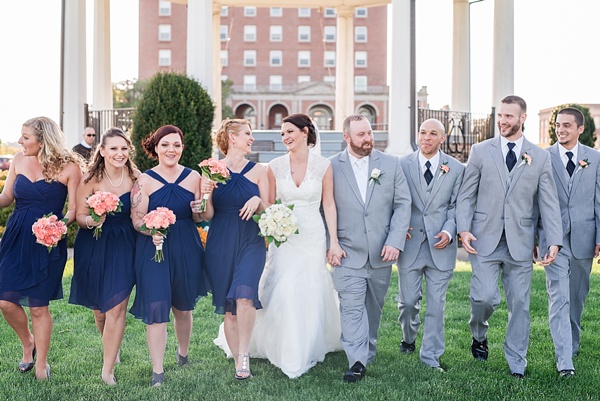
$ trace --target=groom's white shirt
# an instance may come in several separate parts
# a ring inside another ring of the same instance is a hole
[[[366,201],[366,195],[368,183],[368,166],[369,158],[370,157],[366,156],[360,159],[354,156],[347,150],[346,150],[348,154],[354,175],[364,204]]]

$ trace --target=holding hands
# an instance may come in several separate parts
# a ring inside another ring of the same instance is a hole
[[[341,259],[346,256],[346,252],[342,249],[338,242],[332,243],[334,242],[332,242],[326,254],[327,256],[328,263],[332,266],[340,266],[341,264]]]

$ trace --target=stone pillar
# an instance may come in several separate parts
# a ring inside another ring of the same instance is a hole
[[[213,126],[216,130],[220,125],[222,118],[222,85],[221,87],[222,70],[220,52],[221,48],[220,33],[220,19],[221,5],[214,2],[212,12],[212,33],[213,53],[212,58],[214,67],[213,80],[213,91],[212,98],[215,105],[215,113],[213,122]]]
[[[86,2],[77,0],[67,0],[63,3],[65,7],[64,14],[64,32],[63,55],[62,108],[63,112],[62,121],[62,128],[65,135],[67,146],[71,147],[80,142],[84,127],[84,104],[87,100],[86,87],[87,83],[86,70]]]
[[[508,95],[514,94],[514,0],[495,0],[494,7],[494,25],[493,48],[493,77],[492,100],[492,106],[497,108],[500,103],[501,99]]]
[[[338,7],[337,10],[336,67],[335,97],[334,130],[342,130],[343,122],[346,117],[354,113],[354,38],[353,29],[354,7]]]
[[[411,109],[411,41],[412,37],[411,28],[411,0],[392,0],[392,19],[391,50],[391,75],[389,112],[388,145],[386,152],[397,155],[404,155],[413,151],[411,143],[411,113],[417,112]]]
[[[452,69],[452,83],[451,110],[470,112],[471,108],[470,99],[470,21],[469,0],[454,0],[453,13],[453,46]]]
[[[111,73],[110,34],[110,0],[94,0],[94,36],[93,41],[94,45],[93,54],[93,97],[92,110],[105,110],[113,108]],[[102,131],[110,127],[101,127]],[[102,132],[96,133],[101,134]]]
[[[187,21],[187,65],[186,67],[187,75],[199,81],[202,86],[207,90],[212,98],[214,95],[214,81],[213,77],[214,62],[210,62],[213,58],[213,43],[214,39],[213,24],[213,0],[188,0]]]

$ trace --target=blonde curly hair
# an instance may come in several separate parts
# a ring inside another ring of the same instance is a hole
[[[250,121],[245,119],[224,119],[221,124],[215,135],[214,139],[216,144],[224,155],[227,155],[229,145],[228,140],[228,134],[234,134],[240,131],[240,126],[247,125],[252,129]]]
[[[36,117],[26,121],[22,126],[31,128],[37,140],[41,145],[37,157],[42,167],[42,172],[46,182],[56,181],[63,168],[67,163],[72,162],[79,164],[79,160],[66,148],[64,140],[64,134],[58,125],[51,119],[47,117]]]

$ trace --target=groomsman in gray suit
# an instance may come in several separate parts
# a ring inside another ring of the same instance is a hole
[[[533,267],[532,258],[536,227],[534,214],[537,206],[539,210],[548,246],[541,251],[545,254],[541,262],[548,265],[554,261],[562,244],[562,231],[558,198],[549,153],[531,143],[523,136],[522,125],[526,119],[526,102],[518,96],[507,96],[502,100],[497,117],[499,136],[473,146],[457,201],[457,228],[461,236],[464,248],[469,254],[473,272],[470,291],[471,305],[470,327],[473,338],[471,349],[474,358],[485,361],[488,357],[488,343],[487,338],[488,320],[500,302],[501,298],[497,279],[501,274],[508,310],[508,321],[504,345],[504,353],[512,375],[519,379],[524,377],[530,330],[530,291]]]
[[[464,165],[440,150],[441,145],[446,139],[445,129],[442,123],[435,119],[429,119],[422,123],[418,135],[419,150],[411,154],[401,158],[401,164],[409,186],[412,200],[410,226],[404,251],[399,255],[398,266],[399,294],[397,298],[399,310],[399,319],[403,336],[400,348],[401,352],[415,352],[415,341],[420,324],[419,314],[422,295],[422,281],[425,276],[427,293],[427,304],[422,343],[420,349],[420,358],[427,365],[440,371],[444,370],[440,364],[440,357],[445,351],[444,326],[444,315],[446,292],[455,267],[457,250],[455,212],[456,202],[464,171]]]
[[[584,115],[576,108],[564,108],[558,114],[555,123],[557,142],[549,148],[560,205],[563,231],[563,247],[554,263],[546,266],[546,282],[549,299],[549,321],[557,358],[557,369],[562,377],[574,376],[572,356],[577,354],[580,342],[581,320],[585,300],[589,290],[591,269],[594,257],[597,257],[600,250],[600,154],[595,150],[578,142],[578,138],[584,129]],[[545,247],[547,243],[545,232],[542,225],[539,235],[541,247]]]
[[[366,365],[375,357],[377,336],[385,297],[389,286],[392,266],[404,248],[406,235],[409,225],[411,200],[405,177],[397,157],[374,150],[373,133],[369,122],[363,115],[352,115],[343,122],[344,137],[348,148],[330,159],[334,177],[334,194],[337,210],[337,223],[339,244],[345,252],[340,262],[335,255],[328,253],[328,258],[333,268],[333,280],[340,299],[341,342],[349,361],[349,369],[342,378],[347,382],[356,382],[362,379],[366,372]]]

